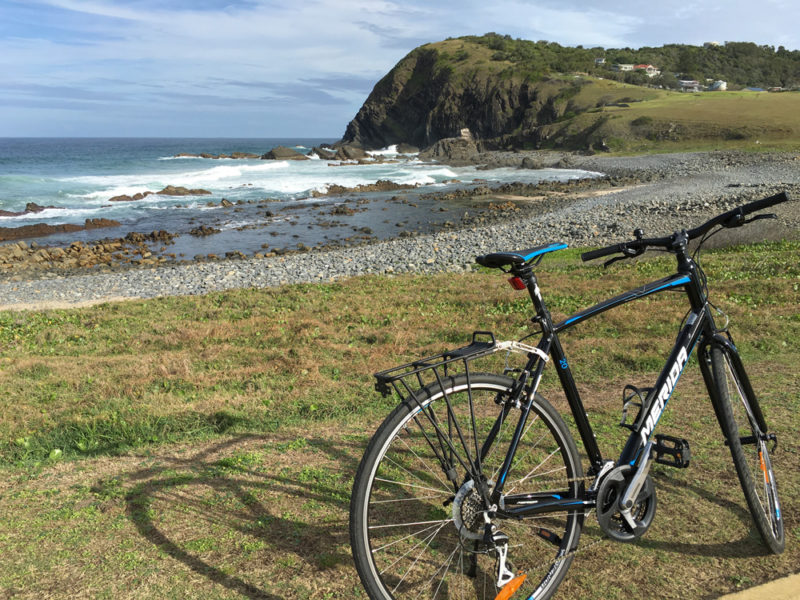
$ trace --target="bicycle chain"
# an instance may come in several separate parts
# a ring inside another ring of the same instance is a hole
[[[531,568],[530,571],[535,571],[542,568],[556,564],[585,551],[597,545],[610,539],[607,535],[605,535],[585,546],[576,548],[553,560],[545,561]],[[597,476],[591,475],[589,476],[577,477],[564,479],[564,478],[541,479],[536,481],[544,483],[555,483],[594,482]],[[583,516],[588,517],[594,509],[592,509]]]
[[[577,482],[592,482],[596,479],[596,475],[587,475],[582,477],[564,478],[541,478],[543,479],[536,478],[535,481],[537,483],[568,483],[566,484]],[[508,485],[525,481],[526,480],[518,480],[514,481],[510,481],[505,485]]]

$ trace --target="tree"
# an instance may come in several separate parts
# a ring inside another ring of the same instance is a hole
[[[666,89],[678,89],[680,86],[677,78],[673,73],[669,72],[662,72],[662,74],[653,78],[652,81],[653,85],[660,86]]]

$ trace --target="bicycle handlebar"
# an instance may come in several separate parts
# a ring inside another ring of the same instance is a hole
[[[702,236],[715,226],[732,227],[744,225],[746,216],[753,213],[789,200],[790,199],[785,191],[772,196],[743,205],[721,214],[701,225],[686,232],[688,241]],[[620,253],[628,257],[637,256],[649,247],[671,248],[675,238],[675,233],[671,236],[655,238],[644,238],[638,237],[634,240],[619,243],[595,250],[586,252],[581,255],[583,262],[614,254]]]

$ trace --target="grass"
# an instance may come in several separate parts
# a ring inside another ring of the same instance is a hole
[[[523,116],[514,113],[514,101],[493,107],[493,116],[500,122],[514,123],[517,130],[504,132],[523,148],[535,140],[546,148],[581,151],[591,148],[622,154],[723,150],[800,151],[800,93],[795,91],[778,93],[739,91],[684,93],[621,83],[614,80],[573,73],[547,73],[529,64],[497,60],[496,52],[487,46],[465,39],[450,39],[422,46],[419,51],[435,51],[437,58],[433,75],[445,79],[454,90],[481,88],[494,89],[501,97],[505,94],[517,95],[520,86],[534,86],[536,100]],[[396,83],[405,82],[404,95],[413,96],[426,86],[430,76],[421,71],[412,74],[417,62],[403,60],[394,69]],[[504,146],[508,139],[498,140]]]
[[[624,106],[609,106],[580,114],[565,124],[554,124],[546,128],[551,136],[563,139],[574,137],[580,139],[590,131],[593,139],[604,139],[613,151],[626,153],[653,152],[704,151],[718,149],[737,149],[795,151],[799,148],[797,140],[800,135],[800,92],[766,93],[738,91],[701,93],[694,94],[637,88],[650,93],[640,93],[640,101],[628,103]],[[621,84],[593,81],[592,85],[584,85],[585,94],[598,94],[599,86],[611,86],[614,90]]]
[[[500,339],[518,338],[532,331],[527,303],[493,272],[462,275],[363,277],[332,284],[296,286],[103,305],[84,309],[0,314],[0,529],[0,590],[8,597],[364,598],[348,552],[347,515],[352,478],[368,438],[394,403],[373,392],[371,372],[465,343],[475,329],[492,329]],[[764,556],[693,358],[658,429],[691,440],[693,463],[687,471],[654,466],[659,508],[652,530],[636,545],[600,544],[598,553],[579,554],[557,597],[606,598],[631,596],[708,598],[795,571],[800,560],[800,453],[793,439],[800,426],[800,386],[795,369],[800,359],[799,244],[784,241],[709,252],[704,259],[715,303],[725,310],[769,420],[782,441],[775,458],[786,520],[788,546],[783,556]],[[626,434],[618,426],[623,385],[650,385],[664,361],[685,311],[678,294],[662,294],[607,312],[562,338],[602,450],[612,455]],[[548,256],[539,271],[540,284],[555,318],[668,273],[672,265],[665,257],[619,264],[608,270],[580,263],[575,249]],[[567,406],[549,368],[541,391],[563,412]],[[600,537],[595,522],[587,519],[584,545]]]

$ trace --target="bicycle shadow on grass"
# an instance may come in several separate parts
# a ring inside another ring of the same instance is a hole
[[[678,498],[685,495],[686,491],[690,491],[708,503],[716,505],[715,511],[723,511],[729,514],[735,519],[741,522],[743,535],[740,539],[713,543],[694,543],[682,542],[672,539],[658,540],[645,536],[638,541],[639,545],[646,548],[680,554],[722,558],[751,558],[770,554],[760,542],[756,544],[751,534],[754,529],[750,513],[742,506],[726,498],[722,498],[700,485],[680,479],[664,472],[660,472],[656,480],[656,491],[660,489]],[[658,511],[655,518],[659,518]]]
[[[337,439],[309,438],[304,446],[305,452],[266,453],[265,460],[275,460],[275,464],[256,463],[258,448],[289,441],[274,436],[244,435],[216,444],[188,456],[159,457],[159,465],[127,474],[125,478],[134,484],[125,497],[127,515],[141,536],[161,551],[212,582],[249,598],[287,598],[304,589],[302,581],[316,580],[319,574],[330,570],[330,576],[313,585],[341,587],[342,573],[352,565],[348,533],[349,490],[363,447],[360,443],[346,442]],[[256,453],[230,455],[231,449],[256,448]],[[262,588],[263,583],[283,590],[279,596]]]

